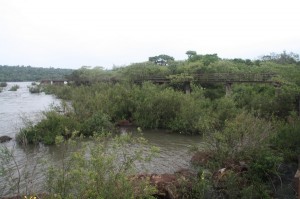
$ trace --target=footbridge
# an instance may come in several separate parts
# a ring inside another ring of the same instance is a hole
[[[135,83],[142,83],[148,81],[157,84],[162,84],[176,82],[180,82],[185,84],[185,92],[190,94],[190,82],[207,83],[224,83],[226,90],[226,95],[231,95],[231,87],[233,83],[254,83],[267,84],[271,84],[276,87],[280,87],[280,83],[273,79],[278,76],[273,73],[198,73],[196,74],[186,74],[172,75],[165,77],[161,76],[157,76],[139,77],[134,80]]]

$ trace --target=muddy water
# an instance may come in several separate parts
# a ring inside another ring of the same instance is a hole
[[[28,82],[8,83],[8,85],[0,94],[0,136],[7,135],[14,138],[19,129],[24,127],[24,117],[36,122],[41,118],[41,112],[48,110],[50,106],[59,104],[59,100],[50,95],[40,94],[30,94],[27,87],[32,83]],[[149,145],[160,147],[160,154],[149,163],[147,163],[144,168],[147,172],[156,173],[172,173],[177,170],[184,168],[190,168],[190,162],[191,155],[189,152],[189,146],[200,144],[200,137],[185,136],[160,130],[153,130],[149,131],[143,131],[143,135],[148,141]],[[47,162],[60,162],[62,157],[60,149],[55,146],[48,147],[44,146],[34,147],[26,147],[18,146],[13,138],[13,141],[1,145],[13,150],[18,167],[18,169],[15,164],[11,164],[10,167],[14,173],[15,178],[17,174],[16,170],[19,169],[21,174],[26,172],[29,177],[26,182],[22,177],[21,185],[22,191],[30,190],[37,191],[43,190],[42,183],[47,166]],[[16,194],[16,188],[13,192],[8,189],[12,186],[6,178],[0,176],[0,196]],[[17,83],[21,88],[16,91],[8,91],[9,88]],[[125,129],[121,129],[121,132],[135,132],[135,128]],[[12,177],[10,181],[15,182]]]

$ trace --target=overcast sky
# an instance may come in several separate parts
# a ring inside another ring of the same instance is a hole
[[[189,50],[195,50],[199,54],[217,53],[221,58],[247,58],[254,59],[262,55],[274,52],[280,53],[284,50],[300,54],[300,0],[225,0],[179,0],[173,1],[157,0],[10,0],[0,0],[0,65],[29,65],[39,67],[72,68],[76,69],[82,66],[102,66],[109,69],[114,65],[119,66],[137,62],[147,61],[149,56],[164,54],[172,56],[177,60],[187,59],[185,52]]]

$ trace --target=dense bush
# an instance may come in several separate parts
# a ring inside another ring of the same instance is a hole
[[[55,137],[55,144],[62,158],[57,161],[50,161],[44,162],[44,158],[39,156],[38,160],[32,159],[32,153],[25,149],[24,154],[25,157],[19,161],[19,151],[4,145],[0,145],[0,178],[6,183],[1,183],[0,198],[62,198],[81,198],[85,199],[92,198],[153,198],[152,195],[156,192],[156,188],[150,184],[148,178],[138,178],[134,176],[134,169],[136,164],[143,164],[151,160],[158,152],[158,148],[149,146],[146,140],[142,137],[135,135],[134,137],[129,134],[114,136],[108,133],[98,134],[93,137],[93,142],[85,143],[73,133],[69,140],[65,140],[63,136],[59,135]],[[43,159],[43,164],[37,163],[33,166],[35,161],[41,161]],[[43,167],[36,172],[36,165]],[[41,192],[37,193],[36,185]],[[34,154],[39,155],[38,149]],[[45,147],[35,146],[40,149]],[[7,194],[18,194],[12,196]],[[147,154],[143,153],[147,149]],[[47,155],[51,156],[51,152]]]
[[[0,87],[6,87],[7,85],[7,83],[5,82],[0,82]]]
[[[150,154],[142,156],[143,147],[131,147],[135,145],[146,146],[146,140],[141,137],[133,137],[130,135],[122,135],[111,138],[110,135],[103,134],[94,137],[94,144],[84,145],[81,150],[74,151],[70,150],[77,144],[72,139],[68,141],[64,141],[62,137],[57,137],[56,142],[58,146],[62,148],[62,154],[71,151],[70,158],[62,160],[60,166],[54,165],[49,168],[46,185],[49,196],[63,198],[138,198],[154,198],[150,196],[156,192],[156,188],[149,184],[149,179],[140,179],[136,182],[134,177],[130,177],[133,173],[134,165],[138,162],[145,162],[150,159],[157,151],[157,149],[149,147]]]
[[[249,60],[235,59],[231,60],[221,59],[214,55],[199,55],[190,50],[188,61],[172,61],[169,66],[162,66],[149,62],[134,64],[127,67],[114,68],[108,71],[101,68],[89,69],[85,67],[73,72],[68,78],[74,84],[66,86],[48,86],[44,88],[45,92],[54,94],[62,99],[68,100],[72,107],[67,114],[60,114],[51,112],[38,124],[22,130],[19,138],[26,137],[29,143],[42,142],[46,144],[53,144],[58,135],[68,139],[74,131],[86,136],[99,135],[112,129],[112,125],[121,120],[126,120],[144,128],[162,128],[186,134],[199,134],[203,135],[210,159],[205,164],[200,176],[199,175],[190,191],[191,198],[269,198],[274,191],[273,180],[278,174],[277,169],[284,155],[286,161],[295,160],[300,151],[298,146],[299,140],[299,117],[291,116],[291,112],[299,109],[297,98],[300,92],[299,69],[299,61],[281,63],[270,60]],[[70,184],[64,184],[65,188],[62,197],[69,196],[68,190],[75,190],[90,197],[97,197],[84,191],[91,190],[95,182],[100,183],[104,189],[99,188],[99,192],[104,193],[103,197],[110,197],[110,193],[116,190],[103,184],[121,186],[120,190],[132,196],[132,188],[127,189],[120,185],[129,185],[124,181],[123,174],[120,179],[113,172],[114,182],[97,179],[92,163],[78,158],[76,164],[78,170],[67,172]],[[242,84],[234,83],[232,95],[225,96],[224,83],[216,83],[210,82],[202,83],[196,82],[194,77],[195,73],[233,73],[237,74],[258,73],[279,74],[273,79],[273,84]],[[147,82],[136,84],[136,80],[143,78],[158,77],[170,78],[169,84],[160,85]],[[88,182],[89,187],[71,182],[74,177]],[[92,170],[84,175],[91,176],[92,181],[80,175],[84,166]],[[51,184],[59,190],[65,182],[58,179]],[[191,94],[184,94],[184,88],[192,82]],[[96,173],[104,171],[110,173],[104,168],[97,168]],[[64,176],[57,169],[58,176]]]
[[[92,136],[95,134],[103,133],[108,131],[108,130],[113,128],[113,126],[108,116],[107,115],[100,112],[98,112],[91,116],[89,119],[85,120],[81,127],[81,128],[80,132],[85,136]]]
[[[16,91],[20,88],[19,85],[14,85],[8,90],[11,91]]]
[[[54,144],[55,142],[55,137],[60,135],[66,137],[64,138],[69,138],[73,132],[79,129],[78,126],[80,125],[73,118],[60,114],[54,111],[50,111],[45,113],[45,118],[41,120],[38,124],[34,125],[35,126],[31,125],[26,128],[22,129],[18,135],[17,134],[17,139],[20,143],[21,142],[25,141],[31,144],[35,144],[39,142],[41,142],[45,144]]]
[[[27,88],[29,88],[29,92],[33,94],[34,93],[39,93],[43,90],[42,89],[40,85],[33,85],[29,87]]]
[[[231,119],[225,122],[224,129],[205,135],[207,147],[205,150],[212,154],[208,162],[200,166],[213,172],[217,169],[223,168],[208,178],[207,184],[214,184],[214,194],[222,198],[271,198],[271,193],[275,192],[273,182],[279,175],[278,169],[283,159],[276,151],[272,150],[269,146],[270,141],[273,136],[276,129],[273,123],[264,119],[257,117],[245,112],[241,112]],[[209,185],[205,191],[212,191],[212,189]],[[200,184],[194,184],[196,191]],[[193,194],[197,194],[197,191]]]
[[[288,118],[288,123],[285,123],[281,125],[276,136],[272,141],[272,143],[273,147],[281,153],[282,153],[286,161],[292,161],[297,162],[298,157],[300,153],[300,143],[299,145],[300,139],[300,120],[299,116],[297,116],[295,112]]]

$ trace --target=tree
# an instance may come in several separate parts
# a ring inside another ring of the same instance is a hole
[[[157,56],[151,57],[149,57],[149,61],[153,62],[159,65],[167,65],[170,61],[174,61],[175,59],[172,57],[168,55],[162,54]]]
[[[192,51],[190,50],[185,53],[188,55],[188,59],[192,58],[193,56],[197,55],[197,52],[196,51]]]
[[[270,61],[281,64],[291,64],[299,62],[299,55],[295,53],[292,52],[288,53],[285,51],[283,51],[283,52],[279,54],[275,53],[270,53],[270,55],[265,55],[261,57],[261,60],[264,61]]]
[[[196,53],[198,52],[189,50],[189,51],[186,52],[187,56],[188,54],[188,61],[191,62],[197,61],[201,60],[205,66],[207,66],[211,63],[215,62],[220,59],[219,58],[217,54],[211,54],[201,55]]]
[[[219,58],[217,54],[207,54],[202,56],[202,60],[204,65],[207,66],[211,63],[213,63],[219,60]]]

